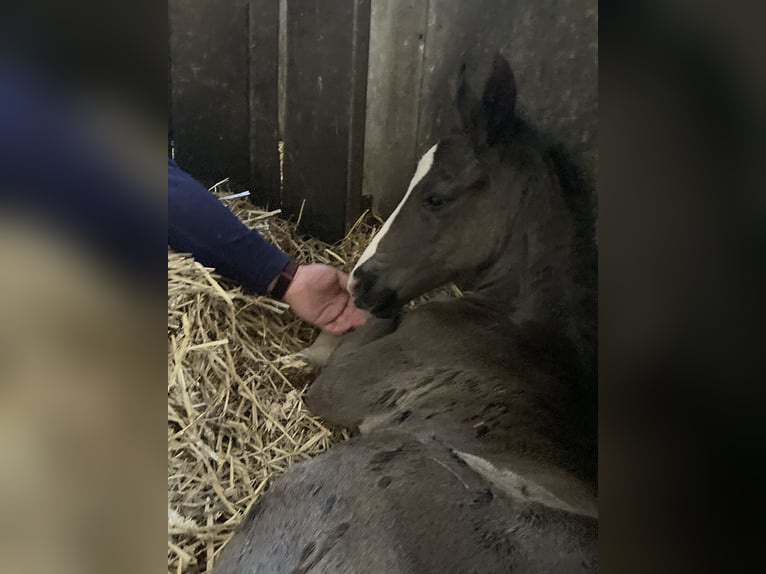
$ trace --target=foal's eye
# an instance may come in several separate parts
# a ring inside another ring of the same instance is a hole
[[[423,205],[427,207],[436,209],[442,207],[446,201],[441,197],[434,194],[427,194],[423,200]]]

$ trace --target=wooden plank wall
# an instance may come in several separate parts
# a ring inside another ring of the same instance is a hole
[[[418,116],[420,105],[425,43],[427,31],[426,22],[428,3],[421,0],[395,0],[387,1],[373,0],[372,6],[368,84],[364,173],[364,194],[374,197],[376,210],[388,215],[401,198],[414,171],[414,163],[418,148]]]
[[[170,101],[175,157],[181,167],[208,185],[229,176],[235,188],[249,188],[255,202],[268,207],[276,207],[281,203],[278,148],[278,60],[279,0],[170,0],[168,5],[170,26]]]
[[[170,45],[171,59],[171,107],[173,115],[173,134],[176,159],[179,165],[207,184],[227,177],[249,186],[251,176],[250,165],[249,93],[248,4],[247,0],[169,0]]]
[[[229,176],[236,187],[250,188],[254,202],[272,208],[282,208],[284,215],[295,217],[302,212],[302,230],[326,241],[338,240],[360,213],[370,15],[370,0],[170,0],[170,104],[175,154],[180,165],[206,184]],[[280,139],[284,142],[284,164],[280,166],[278,147]]]
[[[294,1],[288,0],[286,18],[287,69],[285,85],[283,207],[289,214],[302,210],[301,227],[306,233],[331,241],[342,238],[348,224],[358,216],[360,208],[362,177],[361,166],[364,140],[370,0],[308,0]]]
[[[279,89],[278,85],[280,12],[278,0],[250,0],[248,49],[249,59],[249,117],[250,139],[250,185],[253,201],[270,209],[279,208],[282,204],[278,142],[280,137],[279,116]]]
[[[565,145],[582,169],[594,192],[597,155],[597,79],[598,61],[597,0],[477,0],[458,2],[451,0],[373,0],[365,161],[364,193],[373,196],[375,208],[387,216],[403,196],[420,154],[458,125],[453,99],[455,77],[460,65],[465,61],[476,90],[480,90],[495,51],[499,51],[511,62],[519,87],[519,109],[536,125],[550,132]]]
[[[362,192],[373,197],[376,210],[387,216],[402,197],[420,154],[457,124],[452,98],[456,71],[465,60],[479,89],[494,51],[499,50],[511,61],[520,87],[520,108],[534,123],[558,136],[594,183],[597,154],[597,0],[478,0],[460,2],[441,0],[170,0],[171,98],[176,159],[204,183],[228,177],[253,191],[254,200],[296,216],[303,206],[302,229],[325,240],[339,239],[360,211]],[[276,146],[281,134],[285,145],[283,186]]]

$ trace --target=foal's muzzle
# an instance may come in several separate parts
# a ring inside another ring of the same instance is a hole
[[[399,307],[396,291],[383,285],[378,272],[373,269],[370,264],[366,263],[354,270],[349,283],[349,288],[354,299],[355,305],[361,309],[366,310],[379,317],[391,316]]]

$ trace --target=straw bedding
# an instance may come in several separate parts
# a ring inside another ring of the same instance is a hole
[[[293,355],[310,344],[318,331],[298,319],[280,303],[249,294],[187,256],[168,250],[168,571],[174,573],[210,573],[216,556],[248,509],[289,465],[316,455],[347,434],[343,429],[331,430],[305,410],[302,396],[312,377],[311,368]],[[348,271],[381,222],[371,216],[363,216],[340,244],[333,246],[298,236],[296,225],[279,218],[277,212],[266,212],[253,207],[246,198],[225,201],[246,224],[257,229],[262,235],[301,262],[327,263]],[[225,183],[214,190],[220,195],[227,194]]]

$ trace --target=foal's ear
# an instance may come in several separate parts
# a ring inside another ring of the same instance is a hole
[[[512,132],[515,122],[516,82],[509,64],[498,52],[494,57],[490,76],[486,83],[481,99],[477,98],[472,92],[466,80],[465,64],[461,67],[456,94],[456,103],[461,118],[463,130],[470,135],[475,147],[493,146]]]
[[[501,54],[497,53],[493,59],[492,70],[484,89],[478,113],[478,125],[485,138],[485,143],[491,147],[511,133],[515,122],[515,108],[517,91],[515,78],[509,64]]]

